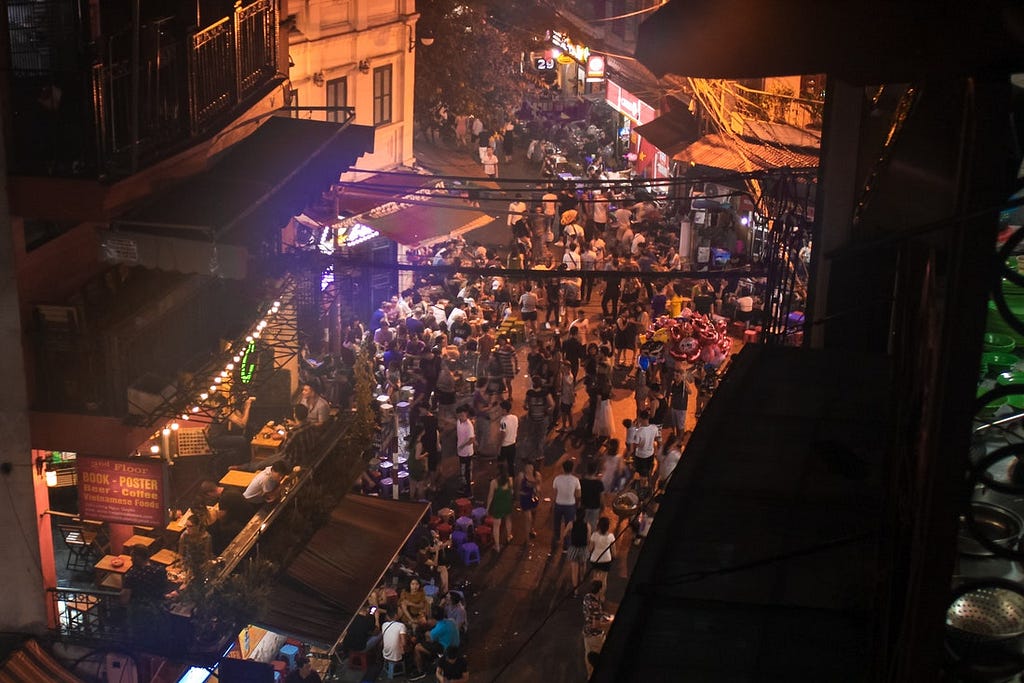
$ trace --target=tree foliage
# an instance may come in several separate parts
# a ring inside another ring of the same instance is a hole
[[[524,0],[418,0],[417,9],[421,15],[417,25],[417,37],[431,36],[435,41],[429,46],[417,43],[415,94],[415,115],[422,124],[429,121],[440,105],[457,114],[473,114],[493,125],[499,124],[518,108],[529,82],[522,73],[523,57],[538,45],[544,34],[537,26],[531,27],[513,17],[537,16],[536,7],[524,6]]]

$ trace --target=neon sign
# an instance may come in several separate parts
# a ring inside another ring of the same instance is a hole
[[[550,34],[550,40],[552,44],[561,49],[579,63],[586,65],[590,56],[590,50],[588,47],[575,43],[569,39],[567,35],[560,32],[552,31]]]

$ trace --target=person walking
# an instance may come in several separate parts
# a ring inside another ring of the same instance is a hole
[[[598,521],[597,528],[590,535],[588,547],[590,564],[593,571],[603,573],[606,579],[614,558],[613,547],[617,537],[610,531],[610,521],[608,517],[601,516]]]
[[[568,544],[566,558],[570,568],[570,576],[574,597],[576,596],[580,583],[585,572],[588,555],[588,547],[591,529],[586,520],[585,509],[577,508],[572,522],[566,526],[563,532],[564,539]]]
[[[536,336],[539,300],[538,296],[534,293],[532,284],[528,282],[524,286],[524,291],[519,300],[520,312],[520,319],[531,338]],[[511,387],[509,387],[509,393],[511,396]]]
[[[525,219],[527,209],[527,205],[523,200],[521,193],[516,193],[513,200],[508,207],[507,224],[509,228],[513,227],[518,221]]]
[[[587,522],[591,529],[595,529],[603,508],[603,495],[606,489],[599,475],[599,464],[596,459],[587,463],[585,475],[581,482],[581,509],[585,510]]]
[[[513,481],[504,463],[499,463],[497,473],[495,477],[490,484],[485,507],[490,515],[495,521],[495,527],[493,531],[494,549],[500,553],[502,542],[502,530],[507,536],[507,545],[512,543],[511,520],[510,516],[513,510]]]
[[[506,399],[501,401],[500,406],[502,413],[499,424],[501,439],[499,457],[505,464],[508,472],[515,472],[516,454],[516,445],[518,436],[519,424],[519,417],[512,413],[512,404],[510,400]]]
[[[634,468],[646,487],[650,487],[650,477],[653,471],[654,454],[661,441],[661,429],[656,425],[650,424],[650,413],[646,410],[639,412],[636,430],[632,437],[632,442],[634,446],[633,459]]]
[[[554,555],[561,540],[564,552],[568,551],[569,539],[563,535],[563,525],[571,523],[575,516],[581,495],[581,487],[579,479],[573,474],[574,466],[572,460],[567,459],[562,464],[563,472],[554,478],[552,485],[554,495],[553,532],[550,555]]]
[[[464,483],[464,494],[468,497],[472,497],[472,465],[475,441],[475,430],[473,422],[469,418],[470,408],[466,405],[461,405],[456,412],[457,417],[456,426],[456,450],[459,461],[460,472]]]
[[[526,514],[528,536],[532,539],[536,537],[536,533],[534,529],[535,511],[539,504],[539,494],[541,483],[541,476],[531,461],[526,461],[518,477],[519,508]]]
[[[492,147],[482,147],[482,161],[484,173],[491,179],[495,179],[498,174],[498,166],[499,160]]]
[[[545,386],[544,379],[538,375],[533,375],[532,380],[532,388],[526,392],[525,400],[526,420],[524,421],[526,442],[525,453],[526,458],[533,460],[543,457],[544,451],[544,445],[549,425],[549,419],[554,407],[549,388]]]

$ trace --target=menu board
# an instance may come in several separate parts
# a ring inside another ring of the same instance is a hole
[[[145,526],[163,526],[165,522],[166,473],[164,460],[153,458],[128,458],[124,459],[79,455],[77,459],[78,477],[78,496],[79,516],[84,519]]]

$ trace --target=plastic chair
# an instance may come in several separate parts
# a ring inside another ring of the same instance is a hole
[[[348,664],[351,669],[357,669],[365,671],[368,667],[368,653],[365,651],[350,651],[348,659]]]
[[[454,500],[459,517],[466,517],[470,515],[473,507],[472,502],[469,498],[461,498]]]
[[[477,526],[483,523],[484,519],[488,516],[486,508],[482,507],[477,507],[472,510],[470,515]]]
[[[456,529],[465,533],[470,533],[474,524],[474,520],[468,516],[462,516],[457,519],[455,525]]]
[[[475,527],[474,532],[475,540],[480,546],[485,548],[493,545],[493,532],[491,527],[485,525],[482,525]]]
[[[452,526],[446,523],[438,525],[436,529],[439,536],[440,540],[445,541],[449,539],[452,533]]]
[[[438,586],[431,584],[426,584],[422,587],[428,599],[432,601],[435,599],[439,591]]]
[[[398,675],[406,675],[405,663],[404,660],[395,661],[385,660],[385,672],[388,680],[392,680]]]
[[[479,565],[480,561],[480,552],[479,547],[476,543],[467,542],[458,548],[458,551],[463,564],[467,566],[471,564],[475,564]]]
[[[469,534],[466,532],[460,531],[456,531],[452,532],[451,537],[452,543],[455,548],[458,548],[469,541]]]

